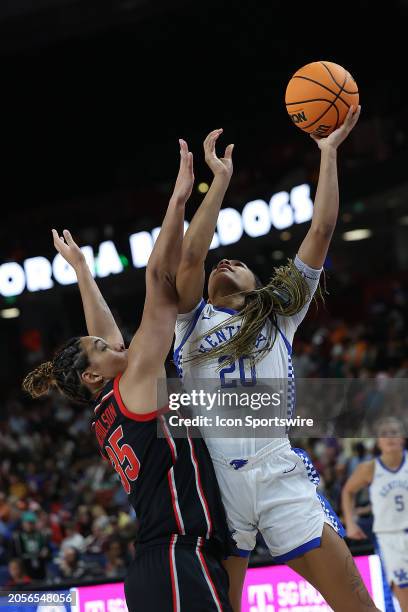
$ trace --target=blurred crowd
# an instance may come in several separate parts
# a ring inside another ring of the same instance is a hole
[[[56,395],[35,403],[22,397],[17,390],[9,399],[0,426],[0,584],[14,585],[42,581],[57,583],[102,577],[118,578],[123,577],[126,565],[131,557],[132,545],[137,529],[137,520],[128,504],[127,497],[109,464],[101,460],[90,427],[90,413],[85,409],[71,406],[61,397]]]
[[[92,417],[87,409],[71,405],[57,394],[35,402],[23,396],[19,389],[10,393],[0,414],[0,585],[14,586],[45,583],[52,584],[122,578],[132,557],[137,529],[137,519],[110,464],[101,460],[90,426]],[[358,324],[348,322],[347,318],[335,320],[322,310],[317,316],[311,313],[299,330],[294,349],[294,367],[298,378],[352,378],[384,382],[408,377],[407,290],[400,285],[385,299],[372,299],[365,307],[365,318]],[[371,458],[375,450],[375,439],[343,439],[327,437],[295,441],[297,446],[303,446],[310,454],[321,476],[321,489],[337,512],[341,514],[340,499],[342,484],[360,462]],[[370,512],[368,493],[363,491],[357,499],[358,511],[363,525],[369,534]],[[266,554],[260,542],[256,552],[258,556]],[[371,395],[365,398],[369,407],[374,400]]]

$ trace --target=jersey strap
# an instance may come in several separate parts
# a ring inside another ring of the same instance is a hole
[[[205,300],[203,298],[196,310],[195,314],[187,328],[185,333],[182,339],[180,344],[174,349],[173,358],[175,364],[177,369],[178,374],[181,378],[182,374],[182,366],[181,351],[190,336],[193,332],[201,314],[206,304]]]

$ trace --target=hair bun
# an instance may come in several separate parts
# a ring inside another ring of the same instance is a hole
[[[54,365],[52,361],[48,361],[39,366],[27,375],[23,382],[23,389],[34,398],[37,398],[49,392],[50,388],[55,385]]]

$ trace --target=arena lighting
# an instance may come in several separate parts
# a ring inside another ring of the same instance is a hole
[[[280,250],[275,250],[277,251],[273,251],[271,254],[272,259],[277,260],[283,259],[284,257],[284,252]]]
[[[17,308],[8,308],[0,311],[0,316],[4,319],[11,319],[19,317],[21,311]]]
[[[345,232],[342,237],[344,241],[355,241],[362,240],[368,238],[372,236],[372,231],[368,229],[355,229],[357,230],[353,230]]]
[[[242,215],[235,209],[231,208],[225,208],[220,211],[219,218],[217,225],[217,231],[219,239],[221,245],[229,245],[238,242],[241,238],[244,231]]]
[[[202,182],[198,184],[198,188],[197,188],[199,193],[203,194],[207,193],[209,189],[209,185],[207,184],[208,183]]]
[[[272,228],[282,231],[290,227],[310,220],[313,212],[313,203],[310,197],[310,186],[306,183],[293,188],[290,193],[282,191],[272,196],[269,203],[262,199],[256,199],[246,203],[241,213],[233,207],[225,207],[220,211],[217,226],[210,248],[211,249],[238,243],[244,233],[252,239],[269,234]],[[22,264],[15,262],[7,262],[0,266],[0,294],[6,298],[19,295],[26,289],[31,292],[51,289],[56,282],[60,285],[68,285],[76,283],[75,271],[65,261],[59,253],[51,262],[43,256],[32,257],[25,260]],[[85,246],[81,248],[94,277],[104,278],[110,275],[123,273],[124,262],[113,241],[107,240],[99,244],[95,252],[91,246]],[[160,230],[157,226],[150,231],[140,231],[129,236],[129,244],[133,268],[145,268]],[[185,221],[185,232],[189,226]]]

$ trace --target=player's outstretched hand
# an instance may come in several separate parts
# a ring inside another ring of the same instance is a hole
[[[345,140],[357,123],[361,112],[361,106],[358,106],[354,113],[354,108],[352,105],[349,110],[346,118],[343,124],[328,136],[324,138],[317,138],[311,134],[312,139],[316,142],[320,149],[323,150],[328,148],[337,149],[340,144]]]
[[[192,192],[194,182],[193,159],[193,154],[189,152],[187,143],[183,139],[179,139],[180,149],[180,166],[173,193],[172,199],[182,204],[185,204],[189,198]]]
[[[346,534],[348,538],[355,540],[366,540],[367,536],[364,532],[356,523],[352,523],[351,525],[347,525],[347,527]]]
[[[56,249],[69,264],[75,269],[84,263],[85,259],[84,255],[78,246],[73,239],[71,233],[67,230],[63,230],[63,236],[61,237],[55,229],[52,229],[53,239],[54,245]]]
[[[211,132],[206,138],[204,142],[204,146],[205,160],[215,176],[222,176],[229,180],[231,178],[233,171],[232,155],[234,144],[229,144],[225,150],[224,157],[218,159],[215,148],[216,142],[223,131],[222,129],[218,129]]]

